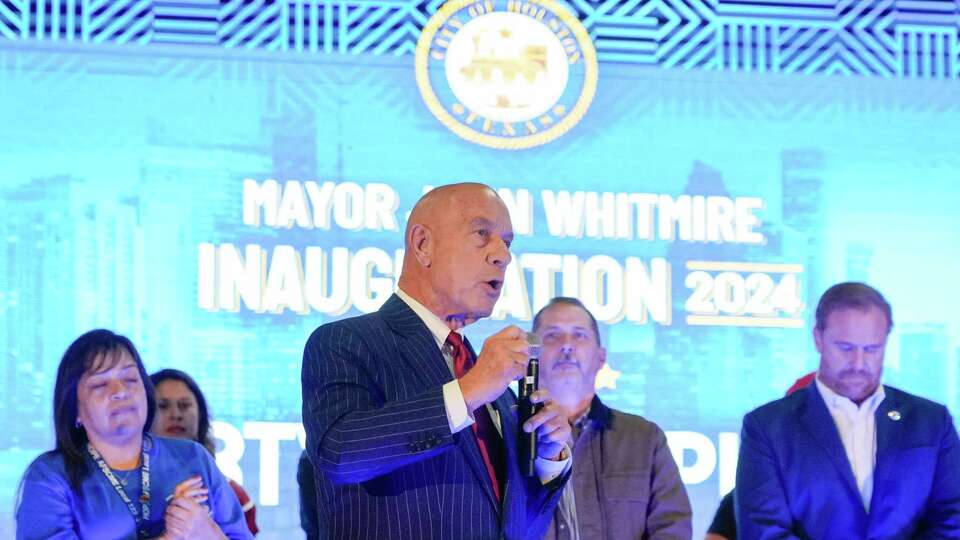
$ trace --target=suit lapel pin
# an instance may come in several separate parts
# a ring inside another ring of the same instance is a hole
[[[889,418],[894,421],[898,421],[901,419],[901,415],[900,411],[892,410],[887,413],[888,418]]]

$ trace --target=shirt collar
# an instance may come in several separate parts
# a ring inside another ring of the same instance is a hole
[[[398,287],[396,294],[424,323],[428,328],[435,339],[439,347],[442,348],[452,330],[447,326],[445,322],[427,308],[421,303]]]
[[[605,430],[612,426],[612,410],[603,403],[597,395],[594,395],[587,413],[587,419],[592,428],[598,430]]]
[[[589,420],[589,416],[591,408],[588,405],[588,408],[570,422],[572,426],[582,429],[586,425]]]
[[[885,395],[883,385],[879,384],[877,388],[873,394],[863,401],[859,407],[850,399],[835,392],[821,381],[818,373],[815,379],[816,386],[828,407],[833,410],[839,409],[849,411],[874,413],[884,399]]]

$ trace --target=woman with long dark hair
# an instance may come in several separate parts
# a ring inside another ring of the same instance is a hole
[[[154,386],[157,400],[157,411],[152,428],[153,433],[160,436],[193,440],[201,444],[213,455],[215,454],[214,439],[211,429],[211,415],[204,395],[195,381],[189,374],[177,369],[164,369],[149,375]],[[240,485],[229,478],[228,483],[235,493],[242,507],[248,527],[254,536],[259,532],[256,522],[256,508],[254,502]]]
[[[129,339],[107,330],[93,330],[79,337],[67,348],[58,368],[53,402],[56,448],[39,456],[28,468],[24,476],[16,514],[18,539],[196,539],[250,539],[239,505],[233,493],[207,452],[194,442],[165,439],[147,434],[155,411],[154,391],[137,350]]]

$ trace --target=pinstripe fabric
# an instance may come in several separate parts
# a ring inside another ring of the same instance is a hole
[[[545,487],[536,479],[522,479],[517,462],[515,436],[506,436],[507,483],[502,509],[495,500],[479,450],[469,429],[451,435],[441,387],[453,379],[431,333],[415,313],[394,294],[378,312],[323,325],[312,334],[305,347],[302,373],[303,419],[307,435],[307,451],[316,468],[319,520],[322,537],[340,539],[402,540],[407,539],[539,539],[546,530],[567,474]],[[503,433],[516,435],[515,396],[508,390],[494,404],[501,416]]]

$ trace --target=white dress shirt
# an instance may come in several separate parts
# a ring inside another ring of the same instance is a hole
[[[445,322],[419,302],[398,288],[396,292],[397,296],[413,310],[429,329],[442,353],[450,371],[455,377],[454,360],[450,348],[445,346],[447,338],[451,331]],[[452,433],[456,433],[476,423],[468,409],[457,379],[455,378],[443,386],[444,399],[449,425]],[[538,476],[543,484],[547,484],[565,471],[571,464],[571,453],[568,448],[566,452],[566,459],[555,461],[539,457],[535,461],[535,468]],[[499,413],[491,404],[486,404],[491,419],[497,430],[503,436]]]
[[[875,412],[885,396],[882,384],[878,386],[876,391],[858,406],[851,400],[838,394],[821,382],[818,375],[816,379],[817,388],[824,400],[837,428],[847,457],[852,469],[865,509],[869,510],[873,487],[873,479],[876,461],[876,429]]]

